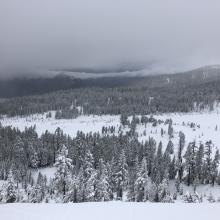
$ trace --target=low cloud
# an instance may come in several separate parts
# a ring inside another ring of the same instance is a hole
[[[148,68],[166,72],[180,71],[205,65],[220,63],[220,30],[218,26],[220,19],[220,2],[216,0],[187,0],[183,1],[177,0],[74,0],[21,0],[17,1],[11,0],[0,0],[0,77],[6,77],[12,74],[18,76],[25,72],[31,72],[36,75],[36,69],[54,69],[73,68],[114,69],[122,67],[126,69]]]

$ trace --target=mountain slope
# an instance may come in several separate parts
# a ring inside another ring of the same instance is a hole
[[[219,64],[214,66],[208,66],[185,72],[173,74],[149,75],[145,76],[142,73],[133,71],[131,72],[116,73],[112,74],[99,73],[95,74],[91,73],[87,73],[86,78],[84,73],[79,73],[73,75],[69,72],[64,72],[54,77],[24,78],[16,78],[9,80],[0,80],[0,98],[7,98],[31,95],[35,95],[42,94],[59,90],[63,90],[79,88],[98,87],[104,88],[121,87],[127,86],[138,87],[156,88],[159,87],[176,87],[183,86],[196,85],[203,84],[209,82],[214,82],[220,80],[220,68]]]

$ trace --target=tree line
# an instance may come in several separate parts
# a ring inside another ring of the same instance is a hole
[[[196,188],[200,184],[220,184],[220,175],[218,171],[219,165],[219,151],[215,149],[211,141],[204,143],[199,143],[193,142],[186,144],[185,136],[183,132],[179,132],[179,142],[177,146],[172,142],[173,134],[172,120],[167,120],[167,132],[169,135],[169,141],[167,146],[163,146],[162,142],[157,143],[156,140],[149,136],[145,142],[139,142],[135,128],[137,123],[163,123],[151,117],[149,118],[143,116],[141,119],[133,118],[129,123],[125,116],[121,116],[122,126],[128,126],[129,131],[124,132],[119,128],[118,133],[114,133],[115,127],[103,127],[101,135],[99,132],[89,133],[78,132],[75,138],[67,135],[58,127],[53,134],[47,131],[40,136],[36,132],[34,127],[27,128],[23,131],[13,128],[0,126],[0,179],[6,181],[0,191],[0,200],[3,202],[46,202],[52,199],[61,202],[80,202],[97,201],[124,200],[140,202],[142,201],[163,202],[172,202],[175,197],[183,194],[183,184],[190,185]],[[37,179],[32,178],[33,169],[55,166],[56,170],[54,177],[50,179],[40,173]],[[171,180],[175,181],[175,192],[170,193],[169,184]],[[192,194],[186,200],[193,199]]]
[[[143,115],[156,113],[173,112],[188,112],[196,110],[198,111],[207,108],[211,111],[214,107],[214,104],[220,100],[220,80],[210,82],[206,82],[195,84],[180,83],[176,84],[169,84],[153,87],[149,85],[142,86],[105,88],[84,88],[61,91],[35,96],[29,96],[0,100],[0,114],[3,115],[5,114],[9,116],[24,115],[28,115],[38,113],[43,113],[52,110],[56,111],[56,118],[74,118],[82,114],[88,115],[93,114],[97,115],[110,114],[112,115],[125,114],[131,115],[136,114]]]

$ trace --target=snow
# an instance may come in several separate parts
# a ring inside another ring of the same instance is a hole
[[[37,114],[27,117],[23,117],[3,118],[1,122],[3,126],[11,126],[23,130],[27,127],[36,125],[36,132],[40,135],[46,131],[53,132],[59,127],[67,134],[72,137],[76,137],[77,131],[82,131],[86,133],[91,132],[101,132],[103,126],[116,126],[116,135],[120,124],[120,116],[108,115],[96,116],[98,115],[92,115],[88,116],[84,115],[78,117],[74,119],[58,119],[60,120],[54,118],[54,112],[52,112],[52,118],[46,118],[46,114]],[[186,138],[186,144],[193,141],[205,143],[207,141],[212,140],[215,147],[220,149],[220,112],[218,107],[214,110],[216,111],[208,112],[176,113],[164,114],[158,115],[154,115],[153,117],[164,121],[167,119],[171,118],[173,122],[174,134],[174,138],[172,139],[174,146],[178,145],[178,135],[180,130],[185,134]],[[147,140],[150,136],[156,139],[157,142],[162,141],[164,147],[168,144],[169,138],[167,133],[168,125],[162,124],[154,127],[149,122],[146,127],[143,125],[138,125],[137,130],[139,137],[139,141],[143,141]],[[165,131],[165,135],[161,136],[161,127]],[[191,122],[195,123],[195,128],[191,128],[190,125]],[[146,137],[142,133],[146,130]],[[129,129],[125,129],[125,131]]]
[[[215,199],[218,200],[220,197],[220,185],[216,185],[212,186],[211,184],[201,184],[196,187],[196,193],[198,193],[198,195],[202,195],[203,197],[203,202],[208,202],[207,199],[207,198],[211,193]],[[183,194],[190,193],[194,193],[194,185],[188,186],[184,184],[182,185],[183,189]],[[170,180],[169,183],[169,189],[171,194],[172,194],[176,191],[175,182],[174,180]],[[174,202],[183,202],[178,194],[178,197],[176,201]]]
[[[53,179],[56,171],[56,167],[48,167],[44,168],[34,169],[32,171],[32,176],[36,182],[39,172],[44,176],[45,174],[48,180]]]
[[[52,118],[46,118],[46,113],[42,115],[43,114],[37,114],[26,117],[19,117],[5,118],[1,120],[1,124],[4,126],[11,126],[17,128],[18,128],[22,131],[25,130],[25,127],[30,127],[36,125],[36,132],[40,135],[46,131],[47,130],[50,132],[55,132],[55,131],[59,126],[64,132],[64,133],[69,135],[73,137],[77,135],[77,131],[84,131],[85,133],[94,132],[101,132],[103,126],[116,126],[120,124],[119,121],[120,116],[112,116],[108,115],[98,116],[97,115],[91,116],[80,116],[75,119],[54,119],[54,113],[53,111]]]
[[[97,203],[81,203],[75,204],[71,203],[65,204],[10,204],[0,205],[1,220],[52,220],[59,220],[63,219],[68,220],[72,219],[83,220],[136,220],[134,219],[143,220],[149,219],[152,220],[168,220],[175,219],[182,220],[191,219],[196,220],[219,219],[219,204],[203,204],[205,203],[197,204],[191,204],[177,203],[173,204],[153,203],[142,203],[108,202],[101,202]]]

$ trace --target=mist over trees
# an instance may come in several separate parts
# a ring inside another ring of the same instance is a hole
[[[18,97],[7,99],[0,99],[0,115],[5,114],[9,116],[22,115],[28,115],[36,113],[42,113],[51,110],[56,111],[56,118],[74,118],[82,114],[88,115],[93,114],[99,115],[104,114],[109,114],[113,115],[124,114],[131,115],[136,114],[143,115],[156,113],[173,112],[183,112],[198,111],[206,109],[212,110],[216,103],[220,102],[220,78],[219,70],[211,67],[206,67],[184,73],[160,75],[143,77],[114,77],[82,80],[78,79],[74,79],[64,76],[59,76],[51,79],[51,84],[48,79],[34,79],[25,84],[25,80],[14,80],[21,83],[20,88],[27,95],[32,95],[31,90],[38,90],[37,94],[41,95]],[[15,96],[19,96],[19,91],[15,90],[9,85],[2,83],[0,90],[5,87],[11,91],[16,93]],[[68,89],[44,94],[43,93],[53,91],[53,89]]]

